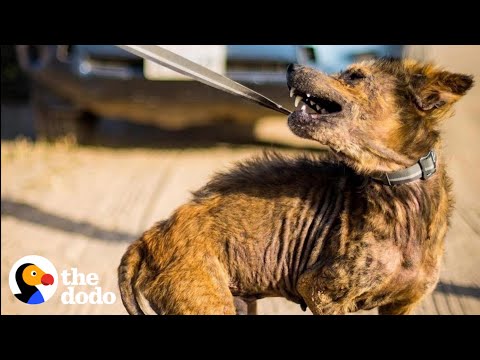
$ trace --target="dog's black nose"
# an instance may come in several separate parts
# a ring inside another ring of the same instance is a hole
[[[292,72],[299,69],[301,66],[297,64],[289,64],[287,70],[288,73]]]

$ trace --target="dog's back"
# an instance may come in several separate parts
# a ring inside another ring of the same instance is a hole
[[[154,308],[163,313],[199,313],[201,307],[205,305],[205,313],[212,313],[212,305],[216,300],[196,293],[198,287],[202,293],[211,283],[216,283],[222,293],[228,291],[218,308],[219,312],[234,311],[230,306],[234,296],[259,298],[278,294],[298,303],[304,303],[295,286],[302,272],[317,261],[325,238],[331,235],[331,229],[339,222],[339,213],[343,205],[343,194],[348,181],[352,181],[352,171],[340,163],[312,156],[289,158],[273,153],[267,153],[262,156],[239,164],[231,171],[217,175],[204,187],[195,192],[192,201],[182,206],[167,220],[157,224],[129,247],[122,260],[119,270],[119,280],[122,298],[129,313],[136,314],[142,313],[137,298],[139,289]],[[179,305],[195,307],[179,309]]]

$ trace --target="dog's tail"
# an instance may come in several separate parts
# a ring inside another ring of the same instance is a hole
[[[120,264],[118,268],[118,280],[120,292],[123,304],[130,315],[145,315],[138,302],[139,294],[136,285],[143,256],[143,242],[137,241],[130,245],[126,252],[123,256]]]

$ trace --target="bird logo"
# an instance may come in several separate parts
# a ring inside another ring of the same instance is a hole
[[[34,255],[24,257],[16,262],[10,272],[9,282],[11,290],[16,298],[24,303],[32,305],[37,304],[41,304],[48,300],[54,293],[58,285],[58,276],[55,267],[46,259],[42,257]]]

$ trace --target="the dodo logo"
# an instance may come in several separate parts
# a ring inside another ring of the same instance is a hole
[[[46,301],[52,297],[56,290],[58,285],[58,275],[56,269],[50,261],[40,256],[34,255],[30,255],[22,258],[15,263],[10,272],[9,277],[9,286],[16,298],[25,303],[30,304],[40,304]]]

